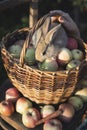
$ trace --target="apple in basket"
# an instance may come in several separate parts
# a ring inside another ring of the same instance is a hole
[[[24,41],[25,40],[18,40],[13,44],[16,45],[21,45],[19,46],[23,47]]]
[[[58,69],[58,65],[55,58],[51,57],[52,58],[48,58],[41,63],[41,62],[38,63],[38,67],[40,70],[49,71],[57,71]]]
[[[0,113],[5,116],[10,116],[14,113],[15,109],[13,103],[10,101],[4,100],[0,102]]]
[[[46,121],[43,126],[43,130],[62,130],[63,128],[61,121],[57,119],[53,119]]]
[[[83,52],[81,50],[77,49],[74,49],[70,52],[72,52],[73,59],[77,60],[81,60],[82,61],[84,57]]]
[[[80,65],[81,61],[77,60],[71,60],[66,66],[66,70],[69,70],[76,67]]]
[[[36,63],[35,54],[35,48],[32,47],[28,47],[25,55],[25,61],[27,64],[32,66],[33,65]]]
[[[29,128],[34,128],[37,121],[40,120],[41,116],[40,115],[39,109],[38,111],[36,108],[30,108],[26,110],[22,115],[22,121],[24,125],[25,126]]]
[[[21,113],[19,114],[23,114],[27,109],[32,107],[32,105],[33,105],[31,101],[24,97],[21,97],[17,100],[16,105],[16,112]]]
[[[72,96],[68,99],[68,103],[72,104],[76,111],[80,110],[81,108],[82,110],[83,104],[83,100],[78,96]]]
[[[60,104],[58,109],[61,111],[62,111],[62,113],[59,117],[59,119],[65,122],[70,122],[73,117],[75,113],[75,109],[74,108],[71,104],[67,103],[64,103]]]
[[[41,114],[42,118],[43,118],[49,115],[50,114],[51,114],[55,111],[55,107],[52,105],[46,105],[42,107],[41,110]]]
[[[12,56],[16,58],[20,58],[20,56],[22,48],[20,45],[15,45],[17,44],[10,46],[8,50],[11,54]]]
[[[19,91],[14,87],[10,88],[8,88],[5,93],[5,99],[15,103],[21,95]]]
[[[87,102],[87,87],[86,87],[82,88],[82,89],[77,91],[75,94],[75,95],[79,96],[84,100],[82,101]]]
[[[65,65],[71,61],[72,59],[72,55],[71,51],[67,48],[61,48],[59,52],[58,53],[57,57],[57,61],[59,65]]]
[[[81,85],[86,87],[87,85],[87,77],[85,77],[81,79],[80,82]]]
[[[68,39],[67,48],[71,50],[79,48],[78,47],[78,43],[76,39],[71,37],[68,37]]]

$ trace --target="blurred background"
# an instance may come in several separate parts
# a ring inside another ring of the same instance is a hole
[[[30,9],[31,1],[39,3],[37,4],[38,8],[38,18],[37,16],[36,20],[38,19],[49,12],[49,11],[54,10],[62,10],[68,13],[76,23],[79,28],[81,35],[81,39],[82,37],[83,41],[87,43],[87,0],[0,0],[0,42],[3,36],[4,36],[8,33],[20,28],[29,27],[29,22]],[[0,84],[2,84],[7,77],[7,75],[5,71],[1,57],[1,53],[0,55]]]

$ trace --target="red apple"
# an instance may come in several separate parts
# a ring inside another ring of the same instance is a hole
[[[76,39],[71,37],[68,37],[68,39],[67,48],[71,50],[79,48],[78,47],[78,43]]]
[[[0,104],[0,113],[5,116],[11,116],[14,112],[15,111],[13,103],[9,101],[3,100]]]
[[[19,91],[14,87],[12,88],[10,88],[6,90],[5,95],[5,99],[11,101],[12,102],[16,102],[21,95]]]
[[[23,114],[22,117],[22,121],[24,125],[25,126],[29,128],[34,128],[36,123],[40,118],[40,114],[39,110],[38,110],[35,108],[31,108],[27,109]]]
[[[69,122],[73,117],[75,113],[75,109],[74,108],[71,104],[67,103],[63,103],[59,105],[59,110],[63,111],[62,112],[62,113],[59,117],[62,121],[67,122]]]
[[[56,119],[53,119],[46,121],[43,126],[43,130],[62,130],[63,127],[61,122],[59,121],[61,120]]]
[[[57,56],[57,60],[59,65],[65,65],[71,61],[72,59],[72,55],[71,51],[67,48],[62,48],[58,54]]]
[[[41,113],[42,117],[43,118],[49,115],[50,114],[52,114],[55,110],[55,109],[53,105],[46,105],[41,109]]]
[[[21,113],[19,114],[23,114],[23,111],[24,113],[27,109],[32,107],[32,102],[28,100],[28,99],[24,97],[21,97],[17,100],[16,105],[16,112]]]

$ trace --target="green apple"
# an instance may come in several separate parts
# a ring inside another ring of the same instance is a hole
[[[69,70],[76,67],[80,65],[81,61],[77,60],[71,60],[66,66],[66,70]]]
[[[11,54],[13,57],[18,58],[20,57],[20,55],[22,48],[20,45],[14,45],[10,46],[8,50]]]
[[[72,52],[73,59],[78,60],[83,60],[84,56],[82,51],[78,49],[74,49],[70,52]]]
[[[27,49],[25,57],[25,62],[29,65],[34,65],[36,61],[35,58],[35,49],[32,47],[31,47]]]

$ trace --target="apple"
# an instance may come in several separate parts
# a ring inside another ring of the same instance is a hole
[[[68,37],[68,39],[67,48],[71,50],[79,48],[78,47],[78,43],[76,39],[71,37]]]
[[[38,111],[36,108],[30,108],[26,110],[22,115],[22,121],[25,127],[26,126],[28,128],[34,128],[36,125],[36,123],[39,119],[40,121],[41,116],[40,115],[39,109]]]
[[[80,65],[81,61],[77,60],[71,60],[66,66],[66,70],[69,70],[76,67]]]
[[[22,40],[18,40],[13,44],[16,45],[20,45],[22,48],[25,40],[20,39]]]
[[[46,105],[42,107],[41,112],[42,118],[43,118],[51,114],[55,111],[55,107],[52,105]]]
[[[5,100],[4,100],[0,102],[0,113],[5,116],[11,116],[14,112],[15,111],[13,103],[9,101]]]
[[[10,88],[8,88],[5,93],[5,99],[11,101],[12,102],[16,102],[21,95],[19,91],[14,87]]]
[[[23,114],[27,109],[32,107],[33,105],[31,101],[24,97],[21,97],[17,100],[16,105],[16,112],[21,113],[19,114]]]
[[[81,85],[86,87],[87,85],[87,76],[86,78],[82,78],[80,81],[80,83]]]
[[[77,60],[81,60],[82,61],[84,57],[83,52],[81,50],[77,49],[74,49],[70,52],[72,52],[73,59]]]
[[[15,45],[17,44],[10,46],[8,50],[11,54],[12,56],[16,58],[20,58],[21,50],[22,52],[22,47],[19,45]]]
[[[35,56],[35,48],[31,47],[28,47],[25,55],[25,62],[29,65],[34,65],[36,61]]]
[[[71,104],[67,103],[64,103],[60,104],[58,109],[61,111],[62,111],[62,113],[59,117],[62,121],[66,122],[70,122],[73,117],[75,113],[75,109],[74,108]]]
[[[71,51],[67,48],[64,48],[60,49],[60,52],[58,52],[57,59],[59,65],[65,65],[71,61],[72,59],[72,55]]]
[[[77,91],[77,92],[74,94],[79,96],[84,100],[82,101],[87,102],[87,87],[86,87],[82,88],[82,89]]]
[[[83,104],[83,100],[78,96],[71,96],[68,101],[68,103],[72,104],[76,111],[80,110],[81,108],[82,110]]]
[[[43,130],[62,130],[63,129],[62,122],[61,124],[60,120],[56,119],[51,119],[47,121],[46,121],[43,126]]]
[[[58,65],[55,58],[51,57],[52,58],[48,58],[41,63],[38,63],[38,67],[40,70],[47,71],[57,71],[58,69]]]

